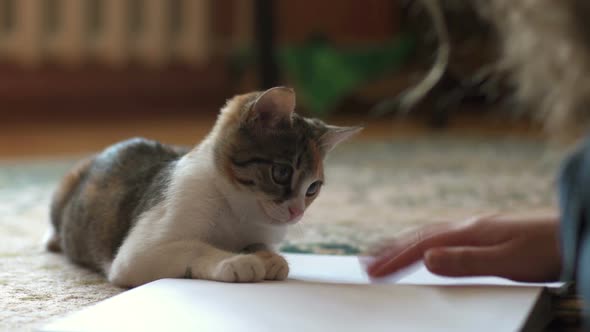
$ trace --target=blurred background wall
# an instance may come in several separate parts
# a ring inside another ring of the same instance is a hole
[[[94,113],[148,112],[195,107],[223,94],[221,90],[226,83],[223,67],[216,59],[212,26],[215,1],[200,0],[0,0],[0,116],[7,118],[38,117],[87,117]]]
[[[231,94],[264,87],[270,84],[291,84],[281,63],[270,63],[261,52],[278,53],[279,47],[304,45],[310,40],[320,37],[331,47],[353,48],[364,45],[375,45],[393,40],[400,33],[400,10],[397,1],[373,0],[360,2],[349,0],[304,1],[206,0],[0,0],[0,119],[13,119],[105,116],[109,114],[155,114],[175,112],[198,112],[216,108]],[[274,70],[272,82],[260,82],[266,66]],[[313,52],[304,52],[303,56],[314,56]],[[291,71],[300,69],[296,66]]]
[[[376,107],[386,101],[391,101],[423,78],[433,63],[438,41],[431,19],[419,1],[392,0],[325,0],[319,1],[273,0],[0,0],[0,123],[45,123],[134,121],[139,118],[170,119],[176,116],[214,116],[226,99],[235,94],[280,85],[293,86],[297,92],[300,111],[318,117],[352,113],[359,119],[374,114]],[[443,78],[414,114],[426,109],[428,123],[443,127],[467,97],[475,97],[477,114],[490,101],[480,87],[487,87],[478,74],[496,53],[487,31],[472,10],[444,2],[453,44],[453,56]],[[396,111],[392,106],[389,115]]]

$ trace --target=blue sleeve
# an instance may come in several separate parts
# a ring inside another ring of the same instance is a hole
[[[590,215],[590,138],[585,143],[567,158],[563,162],[559,176],[559,198],[561,222],[560,227],[560,241],[562,261],[562,281],[568,281],[575,280],[578,288],[578,292],[583,298],[585,303],[590,303],[590,225],[589,221]],[[590,312],[586,312],[586,319],[590,318]]]

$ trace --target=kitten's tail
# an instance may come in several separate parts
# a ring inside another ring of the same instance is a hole
[[[77,163],[66,175],[62,180],[57,189],[53,195],[50,208],[50,221],[52,226],[45,238],[45,247],[48,251],[55,252],[62,252],[60,233],[63,211],[66,205],[69,201],[74,191],[78,187],[83,176],[87,171],[94,160],[94,155]]]

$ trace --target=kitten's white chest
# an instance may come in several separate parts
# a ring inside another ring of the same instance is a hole
[[[286,227],[267,225],[256,222],[257,214],[249,215],[247,212],[239,216],[235,215],[229,206],[222,211],[215,223],[215,227],[209,232],[208,240],[213,244],[223,249],[233,251],[238,251],[252,244],[264,244],[270,247],[275,245],[282,241],[286,232]]]
[[[231,251],[239,251],[248,245],[257,244],[264,244],[270,246],[277,244],[285,237],[286,227],[264,224],[264,217],[256,201],[252,196],[239,193],[221,178],[211,163],[211,159],[204,156],[204,151],[200,151],[199,164],[185,160],[180,163],[177,176],[173,181],[170,199],[173,203],[168,206],[174,210],[168,216],[173,220],[168,220],[168,227],[173,228],[174,237],[183,237],[190,236],[200,240],[204,240],[218,248]]]

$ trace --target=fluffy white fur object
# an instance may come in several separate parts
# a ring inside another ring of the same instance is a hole
[[[503,51],[500,63],[502,69],[508,70],[516,85],[518,95],[530,111],[541,120],[549,132],[558,136],[568,136],[586,131],[589,127],[590,113],[588,108],[590,99],[590,33],[585,22],[590,16],[590,0],[478,0],[477,4],[484,16],[490,19],[499,33],[503,44]]]
[[[502,52],[497,66],[498,72],[507,73],[514,83],[518,99],[523,102],[524,109],[542,122],[549,133],[562,138],[574,137],[588,130],[590,126],[590,113],[588,109],[590,98],[590,29],[586,28],[585,20],[590,16],[590,1],[585,0],[421,0],[423,6],[430,16],[439,40],[438,59],[424,80],[404,96],[402,106],[411,106],[424,97],[439,79],[448,65],[450,42],[442,10],[456,11],[469,15],[473,15],[466,7],[475,6],[476,10],[494,26],[500,38]]]

